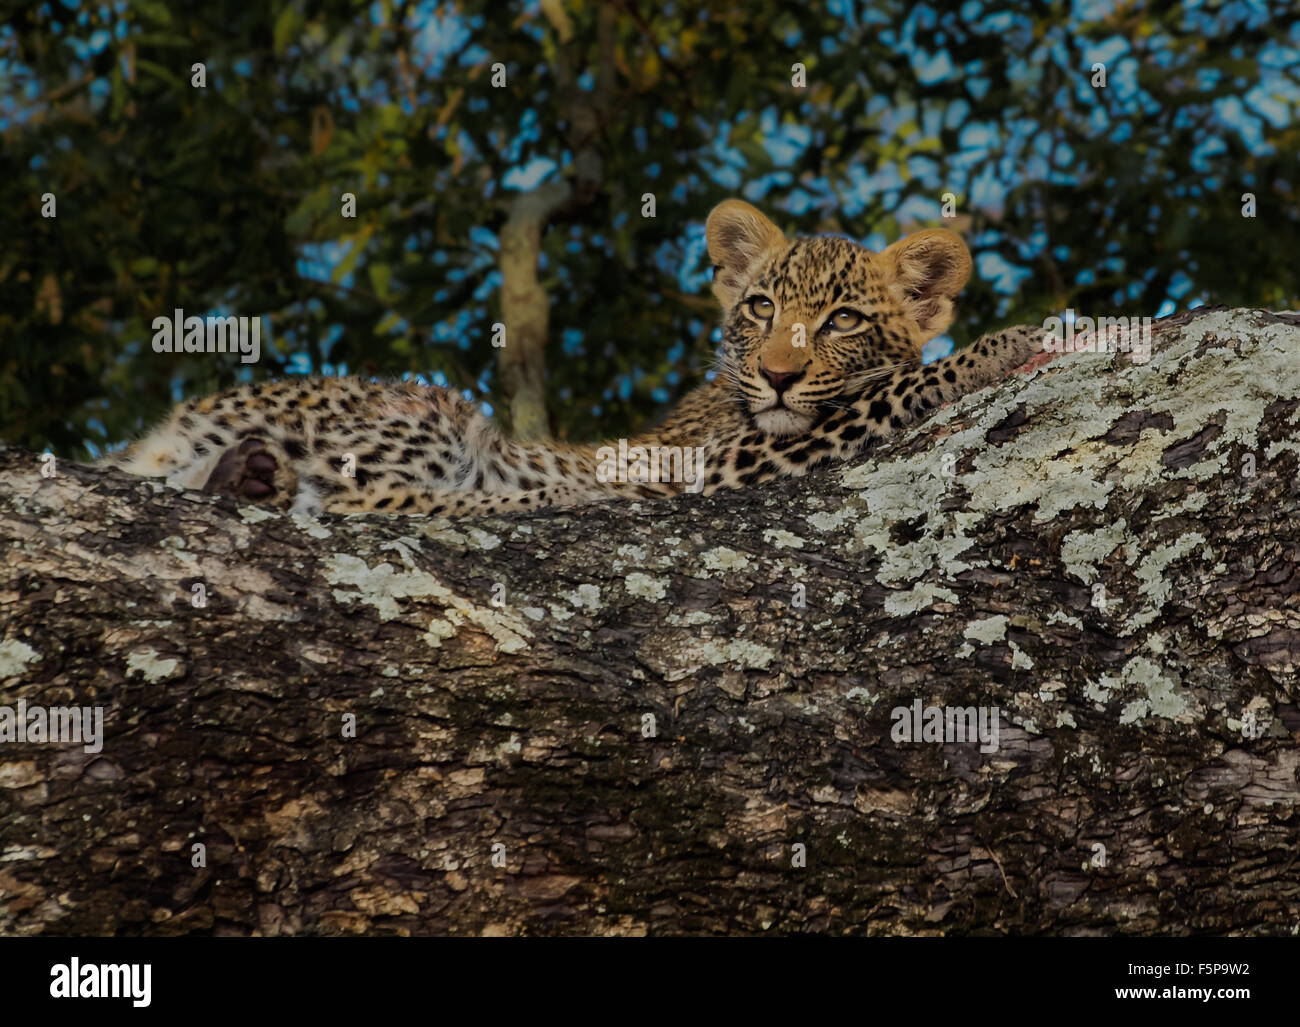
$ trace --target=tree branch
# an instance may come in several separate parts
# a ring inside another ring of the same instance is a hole
[[[73,464],[46,478],[36,454],[0,449],[0,707],[102,706],[103,746],[0,741],[0,934],[685,933],[1288,933],[1300,916],[1300,744],[1300,530],[1296,488],[1300,430],[1300,316],[1198,311],[1161,324],[1151,362],[1079,353],[960,401],[852,465],[737,493],[454,523],[395,517],[296,519]],[[898,724],[933,706],[997,711],[997,743],[897,741]]]

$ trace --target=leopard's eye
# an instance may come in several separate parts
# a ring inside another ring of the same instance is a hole
[[[849,308],[840,308],[831,315],[828,323],[834,330],[845,332],[850,331],[861,325],[864,320],[863,315]]]
[[[775,303],[763,295],[756,295],[748,300],[748,309],[753,316],[762,321],[768,321],[773,317],[775,310]]]

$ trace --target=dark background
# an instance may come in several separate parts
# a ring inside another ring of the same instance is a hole
[[[1075,310],[1090,316],[1155,315],[1205,303],[1294,307],[1300,287],[1299,17],[1295,3],[830,3],[499,3],[120,0],[79,4],[53,1],[12,7],[0,32],[0,426],[4,440],[73,456],[94,455],[140,430],[181,396],[281,373],[407,375],[465,390],[517,430],[520,409],[560,438],[615,436],[642,426],[706,374],[717,336],[702,223],[712,204],[737,194],[757,204],[788,232],[840,232],[878,248],[914,228],[939,224],[963,232],[977,259],[952,338],[959,345],[997,326]],[[247,368],[231,356],[153,353],[151,321],[174,310],[264,316],[262,361]],[[511,406],[499,360],[507,352],[545,380],[545,407]],[[535,277],[549,306],[503,310],[503,294]],[[503,319],[518,349],[493,349],[491,325]],[[356,194],[356,218],[341,217],[342,193]],[[43,194],[54,193],[58,217],[42,217]],[[1257,217],[1243,217],[1243,193],[1254,194]],[[194,63],[205,64],[206,87],[193,85]],[[644,194],[654,194],[655,217],[643,216]]]

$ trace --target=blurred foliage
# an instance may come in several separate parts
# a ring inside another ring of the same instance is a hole
[[[1003,322],[1040,319],[1069,305],[1090,314],[1154,314],[1172,301],[1287,306],[1300,296],[1296,7],[1288,0],[1233,3],[995,4],[715,2],[654,4],[620,0],[612,45],[617,89],[596,144],[604,165],[598,195],[553,222],[543,239],[543,280],[552,299],[548,369],[555,434],[572,438],[629,433],[694,384],[710,360],[715,330],[701,223],[714,202],[741,193],[791,232],[834,231],[883,243],[920,224],[956,224],[977,252],[977,272],[953,333],[959,344]],[[515,191],[572,172],[572,89],[595,90],[590,72],[566,88],[553,72],[557,46],[597,67],[596,3],[368,2],[114,0],[82,4],[29,4],[0,31],[0,423],[5,440],[79,456],[131,435],[181,396],[295,370],[434,377],[501,408],[490,329],[500,315],[495,238]],[[161,356],[151,351],[152,319],[174,310],[271,316],[261,363],[246,370],[231,356]],[[939,219],[943,193],[956,195],[959,222]],[[1258,218],[1241,217],[1242,193],[1257,195]],[[41,217],[42,194],[56,194],[58,218]],[[356,219],[341,217],[342,193],[356,194]],[[206,64],[206,89],[191,86],[192,63]],[[1095,61],[1106,63],[1107,87],[1091,85]],[[656,195],[657,217],[640,216],[645,192]],[[793,64],[805,65],[807,88],[792,87]],[[506,86],[492,87],[495,63],[506,66]]]

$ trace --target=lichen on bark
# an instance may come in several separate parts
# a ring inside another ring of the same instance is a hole
[[[288,517],[65,463],[47,479],[35,454],[0,449],[0,703],[103,705],[106,739],[98,755],[71,746],[0,744],[0,933],[361,933],[1296,933],[1300,928],[1298,752],[1300,316],[1221,310],[1159,324],[1151,362],[1080,353],[962,400],[851,464],[746,492],[474,521]],[[966,743],[895,743],[892,711],[922,705],[999,708],[998,751]]]

